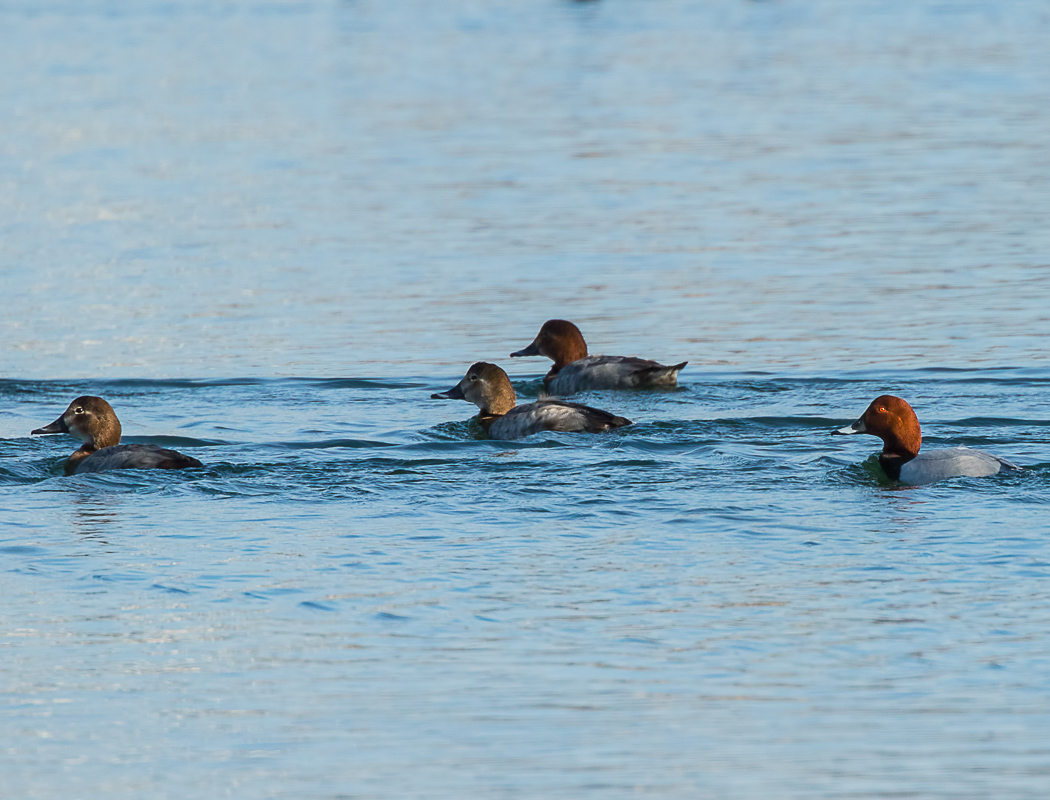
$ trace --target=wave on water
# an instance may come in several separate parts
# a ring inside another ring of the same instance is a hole
[[[857,418],[877,387],[896,386],[902,395],[915,396],[928,446],[966,445],[989,450],[1044,474],[1050,407],[1045,390],[1046,370],[927,370],[824,376],[693,372],[675,392],[592,392],[573,399],[629,416],[635,424],[600,435],[545,433],[510,442],[486,439],[470,405],[429,403],[426,390],[448,382],[431,378],[234,378],[218,380],[117,380],[92,382],[93,389],[117,401],[127,441],[173,448],[201,458],[206,469],[159,474],[79,476],[76,485],[143,491],[179,491],[289,498],[366,497],[431,480],[476,495],[495,477],[511,488],[549,481],[576,481],[595,490],[608,486],[635,493],[647,481],[689,493],[703,485],[761,486],[763,482],[836,481],[872,485],[871,459],[879,444],[870,437],[832,438],[830,432]],[[73,483],[62,475],[62,464],[78,444],[70,437],[31,437],[27,431],[48,420],[68,401],[78,381],[0,381],[0,422],[8,433],[0,442],[0,485],[47,484],[51,490]],[[164,433],[192,429],[197,436]]]

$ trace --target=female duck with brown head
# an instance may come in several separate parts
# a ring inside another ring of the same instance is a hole
[[[551,399],[542,399],[526,405],[516,405],[516,396],[507,373],[495,364],[478,362],[471,366],[464,378],[449,391],[432,394],[431,399],[462,399],[474,403],[482,410],[477,419],[490,437],[505,440],[521,438],[540,431],[586,432],[595,433],[631,424],[631,420],[580,404]]]
[[[921,485],[947,478],[964,476],[979,477],[993,475],[1004,469],[1021,469],[1008,461],[985,452],[963,447],[957,447],[920,453],[921,430],[917,417],[909,404],[899,397],[884,395],[875,399],[860,418],[849,426],[836,430],[834,434],[871,434],[882,439],[884,446],[879,456],[880,465],[890,479],[913,485]]]
[[[65,475],[80,474],[121,469],[178,469],[204,466],[198,460],[178,452],[153,445],[136,444],[120,445],[121,425],[110,404],[102,398],[93,396],[82,396],[74,400],[59,418],[47,426],[33,430],[31,434],[69,433],[84,442],[83,446],[72,454],[65,465]]]
[[[673,388],[677,385],[677,374],[688,362],[667,367],[654,361],[635,357],[618,356],[588,355],[587,345],[578,327],[567,320],[552,319],[545,322],[536,338],[528,347],[510,354],[511,357],[544,356],[553,360],[554,364],[544,379],[545,387],[554,394],[565,395],[587,390]]]

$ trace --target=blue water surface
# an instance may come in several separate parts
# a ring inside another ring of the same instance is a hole
[[[1050,16],[1040,2],[551,1],[51,2],[0,5],[0,348],[0,798],[1044,798],[1050,781],[1050,358],[1050,146]],[[430,401],[480,358],[502,364],[523,403],[538,396],[549,361],[510,359],[550,316],[574,319],[595,351],[689,362],[677,391],[588,393],[574,398],[636,421],[607,435],[540,434],[515,443],[482,439],[468,403]],[[1014,460],[1026,470],[908,489],[884,480],[872,437],[830,438],[885,391],[908,398],[923,424],[923,447],[971,445]],[[61,476],[74,438],[29,436],[81,393],[106,396],[120,415],[126,441],[172,446],[205,462],[204,470]]]

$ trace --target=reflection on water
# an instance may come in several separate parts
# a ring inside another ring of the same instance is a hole
[[[124,501],[121,494],[115,493],[100,494],[89,486],[67,495],[71,504],[70,509],[71,530],[80,537],[94,539],[103,544],[108,544],[107,537],[120,522],[120,511]]]

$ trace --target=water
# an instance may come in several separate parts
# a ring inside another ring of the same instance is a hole
[[[0,797],[320,797],[1043,798],[1050,773],[1050,619],[1048,321],[1050,62],[1044,57],[1050,18],[1039,3],[541,2],[8,3],[0,9],[0,261],[4,374],[0,391]],[[637,421],[606,436],[541,435],[516,443],[479,440],[467,403],[429,401],[479,358],[502,363],[523,400],[537,396],[546,361],[507,359],[553,315],[577,320],[595,351],[690,361],[678,392],[586,394],[578,398]],[[872,437],[829,438],[887,390],[915,404],[928,446],[980,446],[1029,467],[1024,472],[903,489],[879,479]],[[203,472],[60,477],[72,438],[27,436],[83,392],[105,395],[119,412],[127,441],[170,445],[202,459]]]

